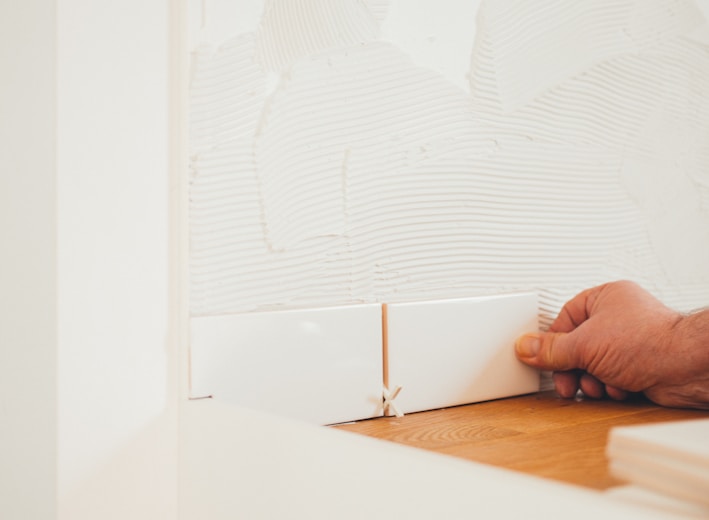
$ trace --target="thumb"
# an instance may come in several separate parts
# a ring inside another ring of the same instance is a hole
[[[528,365],[544,370],[562,371],[576,369],[584,369],[581,358],[576,347],[573,333],[547,332],[548,333],[526,334],[517,339],[515,346],[516,354],[519,360]]]

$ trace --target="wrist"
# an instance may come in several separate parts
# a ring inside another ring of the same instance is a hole
[[[709,310],[705,309],[680,316],[671,327],[671,347],[670,354],[672,358],[667,360],[671,365],[679,363],[691,374],[705,375],[709,374]]]

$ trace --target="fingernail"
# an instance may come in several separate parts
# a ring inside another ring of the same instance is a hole
[[[528,358],[536,356],[540,349],[541,345],[540,336],[536,334],[527,334],[517,339],[515,346],[516,350],[518,356]]]

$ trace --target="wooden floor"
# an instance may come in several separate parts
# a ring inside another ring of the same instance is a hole
[[[566,400],[556,397],[552,391],[531,395],[406,415],[402,418],[385,417],[336,426],[341,429],[433,451],[597,489],[605,489],[621,483],[608,474],[605,448],[608,432],[612,427],[683,419],[709,417],[709,412],[661,408],[641,398],[626,402],[600,401],[586,399]]]

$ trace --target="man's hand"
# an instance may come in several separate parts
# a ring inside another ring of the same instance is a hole
[[[655,403],[666,406],[709,409],[709,310],[686,317],[665,306],[642,288],[632,282],[622,281],[603,285],[582,292],[565,305],[547,333],[525,335],[518,339],[516,345],[516,356],[526,364],[544,370],[553,370],[554,386],[561,397],[573,397],[580,388],[588,397],[601,398],[606,395],[617,400],[625,399],[629,392],[642,392]]]

